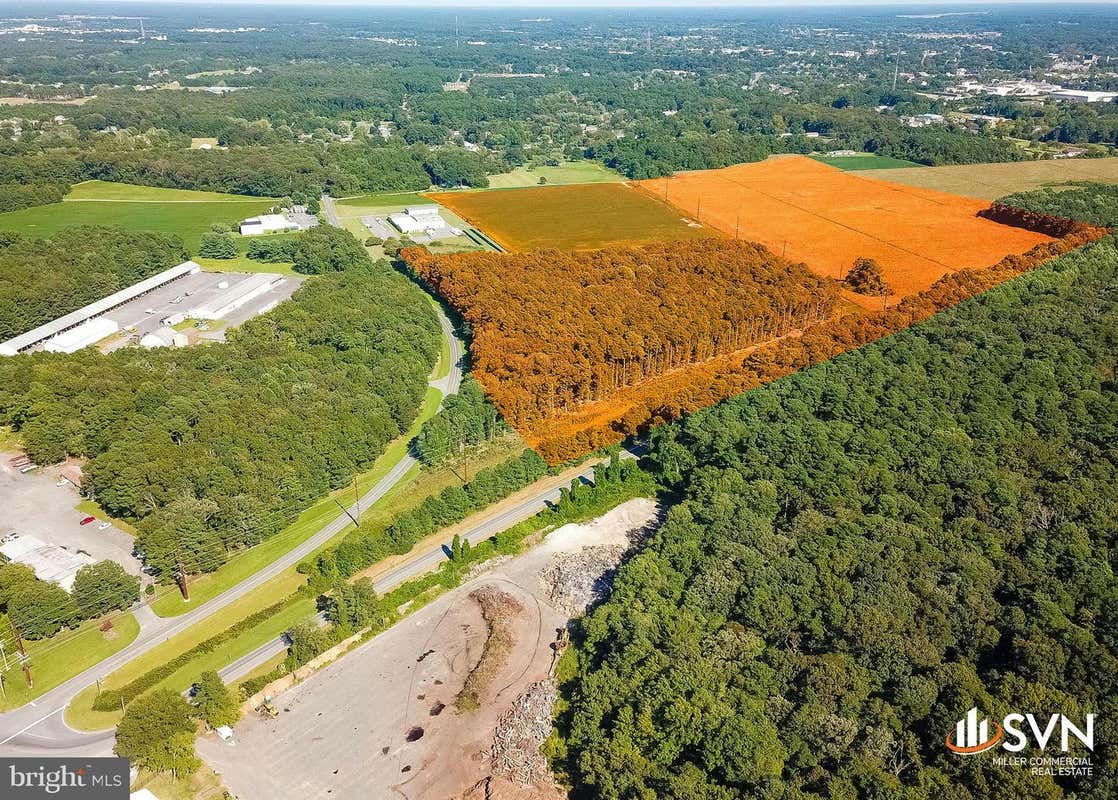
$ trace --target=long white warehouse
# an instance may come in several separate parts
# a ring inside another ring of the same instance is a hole
[[[188,313],[188,317],[201,320],[219,320],[264,294],[285,281],[284,277],[269,273],[261,273],[247,278],[237,283],[209,302],[195,308]]]
[[[200,272],[201,266],[191,260],[146,279],[75,311],[4,342],[0,343],[0,355],[7,356],[15,355],[62,334],[124,304],[180,278]]]

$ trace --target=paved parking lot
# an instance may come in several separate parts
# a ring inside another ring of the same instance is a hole
[[[182,278],[151,292],[107,313],[105,317],[118,323],[123,332],[131,328],[136,340],[163,327],[163,320],[175,314],[189,314],[190,311],[236,289],[238,283],[252,279],[261,273],[209,272],[204,271]],[[303,278],[273,274],[274,278],[280,281],[276,286],[230,314],[222,320],[210,323],[209,330],[200,330],[200,338],[218,341],[224,340],[224,329],[240,324],[265,311],[279,302],[288,299],[302,283]],[[227,289],[220,288],[221,283],[228,283]],[[113,345],[122,346],[122,341]]]
[[[108,559],[118,562],[131,574],[140,575],[141,564],[132,554],[133,542],[132,537],[114,527],[98,531],[98,523],[82,526],[78,524],[85,515],[75,508],[81,499],[73,485],[57,486],[59,467],[42,468],[32,473],[21,474],[7,465],[9,454],[0,454],[0,536],[13,532],[32,535],[46,542],[63,547],[70,551],[87,554],[97,561]]]

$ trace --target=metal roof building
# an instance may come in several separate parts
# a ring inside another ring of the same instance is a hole
[[[119,306],[182,277],[199,272],[202,267],[193,261],[188,261],[146,279],[95,302],[0,344],[0,355],[7,356],[15,355],[80,325]]]
[[[264,294],[285,281],[281,275],[270,273],[260,273],[248,277],[227,289],[220,295],[188,312],[187,317],[202,320],[219,320]]]

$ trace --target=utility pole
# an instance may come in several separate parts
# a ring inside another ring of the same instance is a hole
[[[27,684],[29,688],[33,688],[33,680],[28,663],[28,658],[19,629],[9,616],[9,624],[13,632],[19,653],[19,658]]]
[[[353,478],[353,489],[355,501],[355,506],[357,510],[357,514],[359,518],[361,513],[360,504],[360,497],[358,493],[357,480],[356,474]]]
[[[359,522],[357,517],[336,498],[334,498],[334,501],[344,513],[348,516],[355,526],[359,526]]]
[[[185,568],[181,556],[181,552],[180,548],[176,547],[176,553],[177,581],[184,600],[189,602],[189,589],[187,583],[187,578]]]
[[[735,230],[735,240],[740,240],[740,210],[737,216]]]

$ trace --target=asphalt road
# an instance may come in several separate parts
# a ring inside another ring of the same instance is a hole
[[[509,509],[481,523],[460,537],[472,544],[477,544],[535,515],[560,498],[559,487],[544,490]],[[379,594],[383,594],[399,584],[433,570],[448,558],[451,540],[447,540],[442,546],[422,554],[400,565],[374,580],[374,587]],[[280,636],[219,670],[219,674],[226,683],[237,680],[286,650],[289,644],[284,637]],[[593,482],[595,467],[590,466],[578,475],[584,480]],[[323,626],[327,620],[320,613],[316,620]]]
[[[144,629],[130,645],[18,709],[0,715],[0,755],[96,755],[105,753],[115,734],[111,730],[89,734],[75,731],[65,724],[62,713],[73,697],[87,687],[175,635],[196,624],[274,578],[326,543],[352,523],[350,514],[356,516],[388,493],[418,462],[409,454],[404,455],[380,481],[356,503],[309,538],[255,574],[192,610],[176,617],[160,618]],[[444,334],[449,337],[452,359],[450,374],[432,383],[441,388],[457,390],[461,382],[461,364],[463,347],[445,313],[439,308],[438,315]]]

